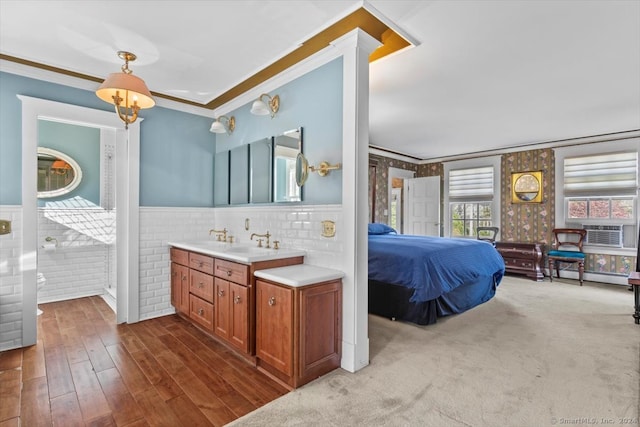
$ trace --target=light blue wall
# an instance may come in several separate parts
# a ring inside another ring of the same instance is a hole
[[[77,162],[82,172],[82,179],[78,187],[71,192],[63,196],[52,198],[38,199],[38,206],[44,206],[46,202],[58,201],[76,197],[80,197],[91,202],[96,205],[100,205],[100,129],[55,122],[40,119],[38,123],[39,128],[38,133],[39,137],[38,146],[53,149],[67,155]]]
[[[141,125],[140,206],[151,206],[207,207],[213,205],[213,163],[215,148],[215,135],[209,132],[211,118],[180,112],[156,106],[149,110],[143,110],[140,115],[144,120]],[[108,111],[114,110],[98,98],[93,92],[6,73],[0,72],[0,205],[21,205],[21,103],[17,94]]]
[[[303,151],[311,165],[317,165],[322,161],[333,163],[342,162],[342,146],[343,64],[341,57],[296,79],[269,93],[272,97],[277,94],[280,98],[280,110],[272,120],[269,116],[255,116],[250,113],[251,102],[227,114],[236,118],[236,128],[232,135],[222,134],[217,135],[216,151],[223,151],[267,137],[279,135],[285,131],[300,127],[303,127]],[[316,173],[310,176],[303,188],[303,204],[342,204],[342,170],[337,170],[322,178]]]

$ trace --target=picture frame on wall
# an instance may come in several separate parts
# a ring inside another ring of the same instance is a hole
[[[520,204],[525,203],[541,203],[543,200],[543,171],[527,171],[525,172],[513,172],[511,175],[511,202]]]

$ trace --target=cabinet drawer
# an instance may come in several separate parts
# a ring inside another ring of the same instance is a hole
[[[248,272],[248,266],[246,265],[228,261],[215,258],[215,264],[214,275],[221,278],[231,281],[235,283],[247,286]]]
[[[195,253],[189,253],[189,267],[196,270],[209,274],[213,274],[214,259],[212,257]]]
[[[194,270],[190,270],[190,292],[195,295],[213,304],[213,276],[202,273]]]
[[[506,258],[505,256],[504,260],[506,268],[520,268],[529,270],[534,269],[535,265],[534,261],[530,259],[512,258]]]
[[[171,247],[173,248],[170,248],[170,255],[171,261],[181,265],[188,266],[189,264],[189,252],[179,249],[175,248]]]
[[[213,304],[203,300],[195,295],[191,294],[190,297],[190,318],[204,327],[209,330],[213,331]]]
[[[501,248],[503,247],[497,249],[504,257],[530,258],[536,258],[537,251],[534,249],[509,248]]]

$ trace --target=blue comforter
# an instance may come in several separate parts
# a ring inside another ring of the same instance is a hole
[[[462,286],[490,280],[497,286],[503,277],[505,270],[504,261],[493,245],[487,242],[473,239],[432,237],[426,236],[386,234],[382,235],[369,235],[368,254],[369,279],[404,286],[415,290],[410,302],[423,302],[435,299]]]

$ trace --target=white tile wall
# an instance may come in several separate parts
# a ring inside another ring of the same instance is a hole
[[[214,210],[210,208],[164,208],[142,207],[140,211],[140,247],[139,251],[140,263],[140,321],[176,312],[170,302],[170,257],[167,241],[208,239],[208,230],[213,227]]]
[[[113,280],[112,265],[114,259],[110,254],[114,251],[115,217],[100,209],[94,214],[91,209],[57,209],[53,211],[41,207],[38,211],[38,272],[45,276],[46,284],[38,292],[37,303],[65,300],[94,295],[102,295],[104,289]],[[42,247],[48,236],[57,240],[55,251],[45,251]]]
[[[0,209],[0,219],[11,220],[12,233],[0,236],[0,351],[20,347],[22,343],[22,298],[23,288],[20,256],[22,249],[21,231],[22,225],[22,208],[18,206],[12,206],[2,205]]]
[[[257,244],[249,240],[251,233],[265,234],[268,230],[271,235],[271,241],[279,240],[282,248],[302,249],[307,251],[305,263],[340,269],[342,265],[343,241],[343,234],[342,205],[327,205],[311,206],[299,205],[285,206],[260,206],[219,208],[215,210],[215,225],[217,229],[225,227],[229,230],[229,235],[235,236],[238,243],[247,244]],[[322,237],[322,223],[325,220],[335,221],[336,225],[336,235],[330,238]],[[249,219],[250,229],[245,231],[245,219]]]

